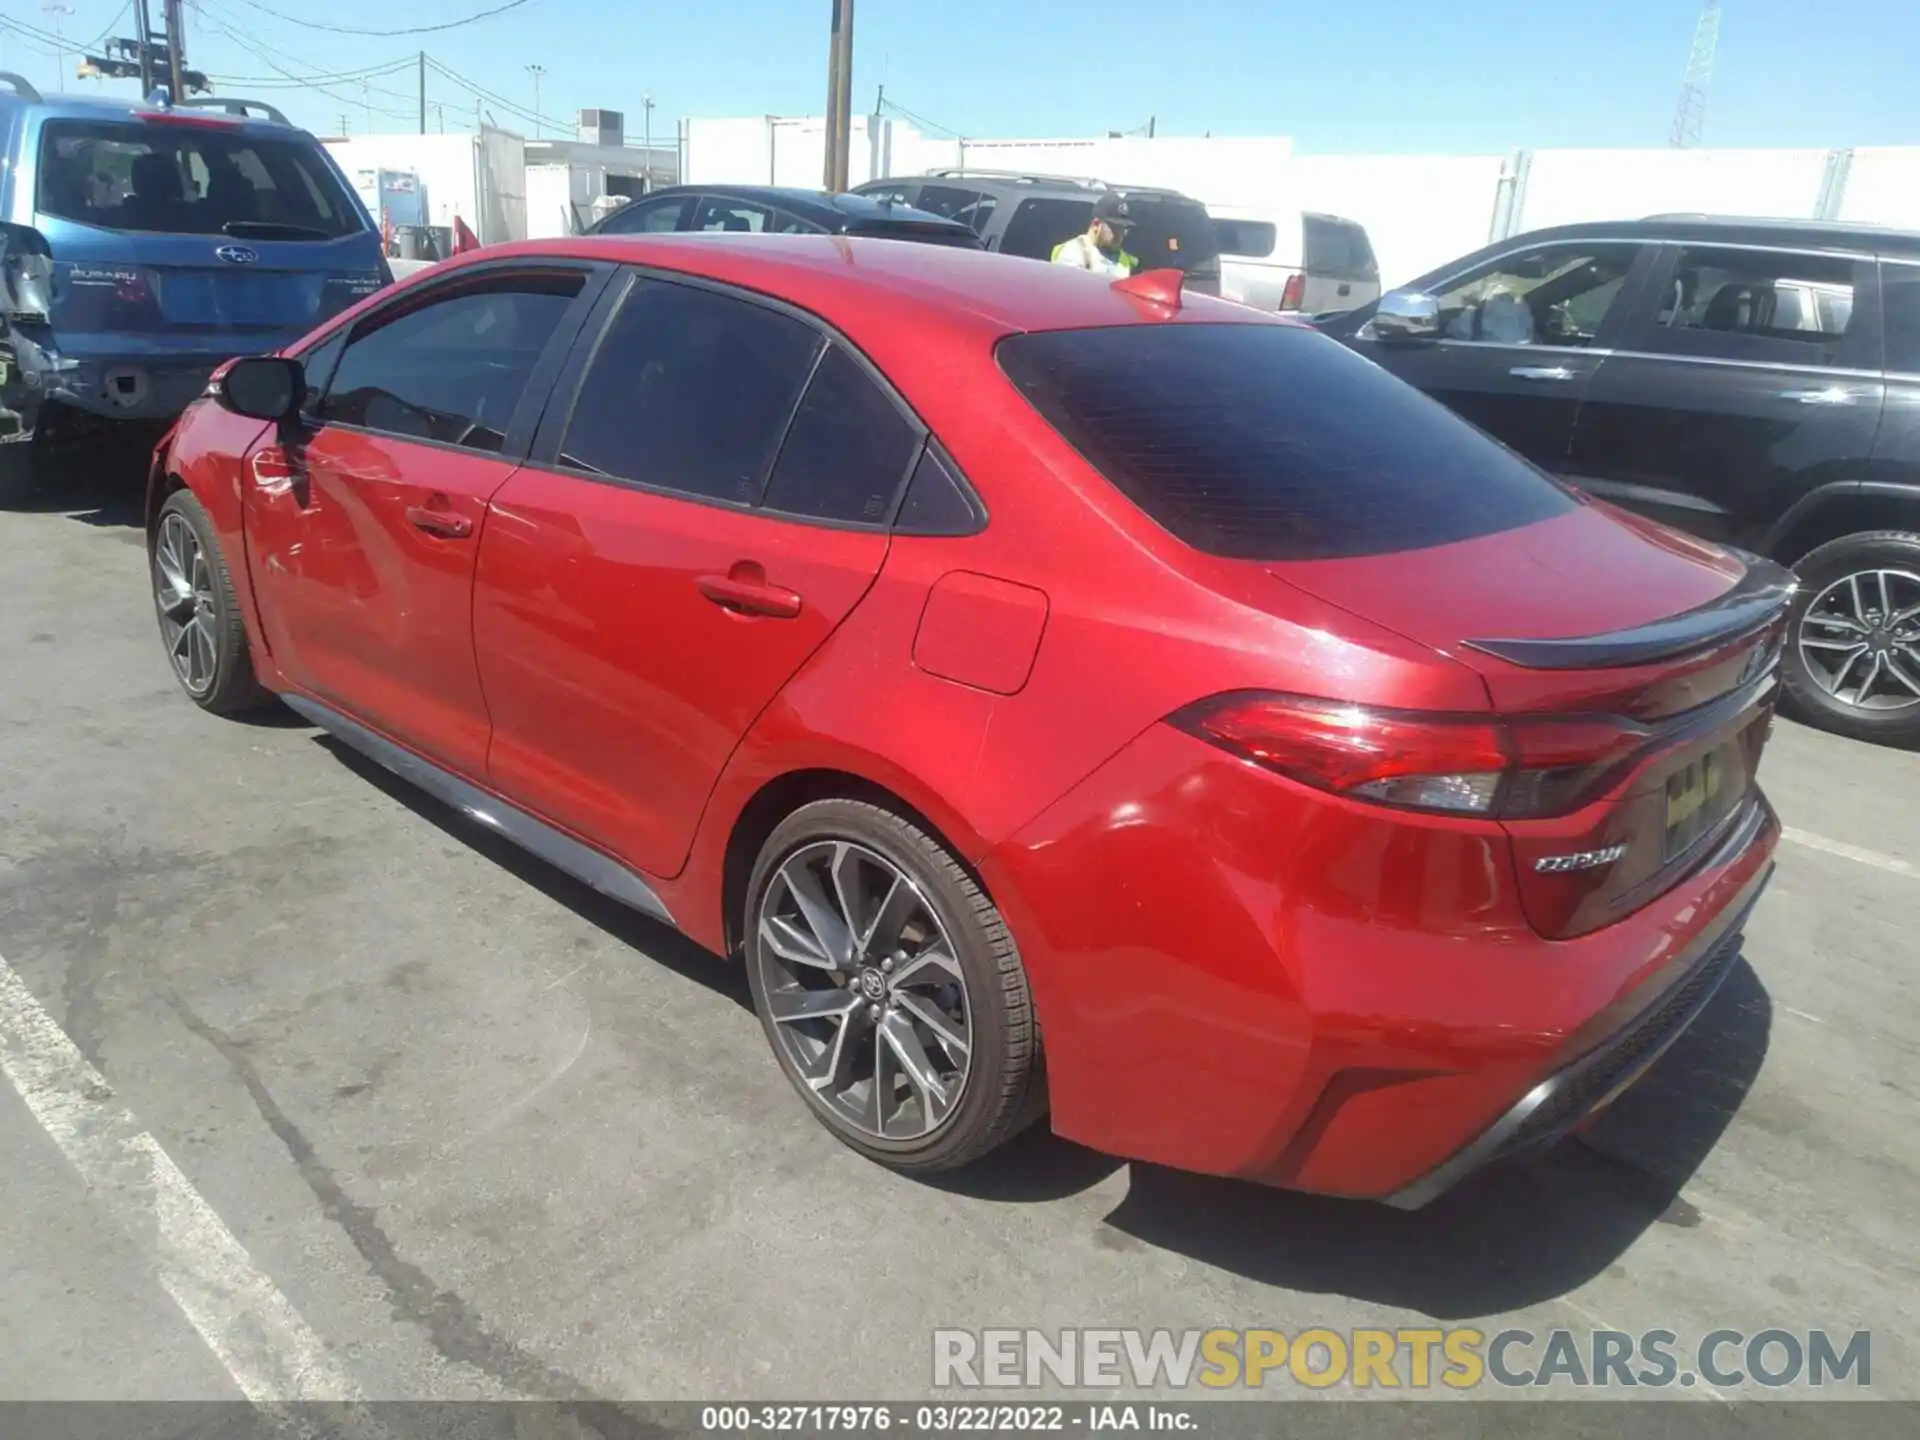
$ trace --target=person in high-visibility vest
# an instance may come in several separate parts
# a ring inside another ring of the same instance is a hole
[[[1087,230],[1055,247],[1051,256],[1052,262],[1116,279],[1131,276],[1137,268],[1138,260],[1124,249],[1125,239],[1134,222],[1124,195],[1107,191],[1097,201]]]

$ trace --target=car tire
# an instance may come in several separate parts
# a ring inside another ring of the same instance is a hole
[[[0,446],[0,508],[18,508],[28,501],[34,489],[35,471],[32,441],[17,441]]]
[[[1794,565],[1800,584],[1791,607],[1783,664],[1786,712],[1803,722],[1857,739],[1886,744],[1920,745],[1920,642],[1920,533],[1880,531],[1846,535],[1815,548]]]
[[[203,709],[216,714],[233,714],[259,707],[273,698],[256,680],[238,601],[209,517],[192,492],[183,488],[166,497],[149,540],[150,576],[162,638],[177,681],[190,698]]]
[[[870,1159],[909,1173],[961,1167],[1006,1141],[1045,1111],[1039,1040],[1027,979],[1012,936],[995,904],[946,848],[912,821],[872,803],[838,798],[808,803],[787,816],[766,839],[751,874],[740,933],[755,1008],[782,1070],[815,1114],[840,1140]]]

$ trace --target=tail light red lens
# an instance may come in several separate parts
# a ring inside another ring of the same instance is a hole
[[[1304,274],[1296,272],[1289,277],[1285,284],[1279,306],[1280,311],[1300,311],[1304,300]]]
[[[1534,818],[1569,813],[1602,794],[1645,746],[1649,732],[1632,721],[1610,717],[1483,717],[1392,710],[1268,692],[1233,692],[1203,701],[1169,717],[1172,724],[1237,755],[1326,792],[1404,809],[1503,818]]]

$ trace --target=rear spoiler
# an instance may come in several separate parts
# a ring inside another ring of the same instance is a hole
[[[1465,641],[1465,646],[1523,668],[1543,670],[1624,668],[1661,661],[1723,643],[1764,627],[1784,613],[1798,583],[1790,571],[1766,559],[1726,547],[1747,566],[1744,576],[1727,592],[1702,606],[1636,627],[1591,636],[1544,639],[1486,639]]]

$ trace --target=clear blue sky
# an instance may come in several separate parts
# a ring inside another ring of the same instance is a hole
[[[1157,120],[1160,134],[1291,134],[1302,151],[1490,152],[1517,147],[1661,145],[1666,141],[1698,11],[1698,0],[1613,0],[1592,6],[1556,0],[1386,0],[1306,5],[1238,0],[857,0],[855,109],[868,111],[883,80],[889,99],[958,132],[984,137],[1095,134]],[[408,58],[418,49],[523,108],[534,103],[529,63],[544,65],[539,108],[557,118],[589,105],[624,111],[637,139],[642,92],[653,93],[655,134],[670,137],[680,115],[817,114],[823,111],[829,0],[532,0],[492,19],[435,34],[381,38],[329,34],[270,16],[258,7],[337,26],[386,29],[456,20],[504,0],[187,0],[190,62],[220,76],[330,75]],[[1920,0],[1726,0],[1705,131],[1706,143],[1742,146],[1920,144]],[[365,129],[369,99],[376,129],[411,128],[416,77],[410,71],[329,85],[331,97],[234,81],[218,88],[271,96],[316,130]],[[44,40],[0,30],[0,65],[51,85],[57,69]],[[72,11],[57,18],[70,44],[102,34],[123,0],[58,0]],[[428,85],[452,129],[473,113],[473,96],[435,74]],[[50,33],[56,19],[36,0],[4,0],[0,15]],[[489,101],[501,123],[531,128]]]

